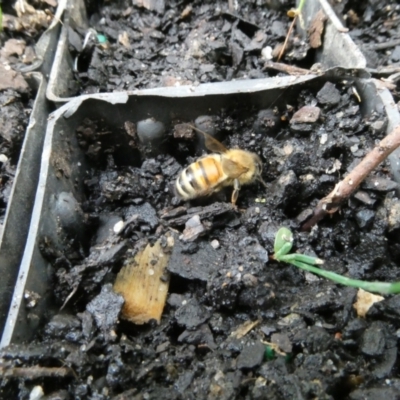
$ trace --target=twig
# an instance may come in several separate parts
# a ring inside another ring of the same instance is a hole
[[[61,367],[58,368],[54,367],[48,367],[34,366],[32,367],[14,367],[12,368],[0,367],[0,373],[3,378],[16,378],[35,379],[43,377],[58,377],[62,378],[67,377],[73,375],[72,369]]]
[[[283,45],[278,57],[277,60],[279,62],[285,51],[287,44],[288,41],[297,19],[300,15],[300,21],[302,21],[301,14],[301,12],[305,4],[306,0],[300,0],[299,6],[295,9],[293,9],[289,10],[287,14],[288,14],[289,17],[293,17],[293,20],[290,26]]]
[[[383,50],[394,47],[400,45],[400,39],[395,39],[397,40],[388,41],[381,43],[373,44],[366,46],[369,50]]]
[[[396,63],[386,66],[382,66],[375,69],[371,68],[367,68],[367,71],[371,73],[371,74],[384,75],[390,75],[395,73],[400,72],[400,63]]]
[[[287,44],[288,41],[298,16],[298,14],[297,13],[294,17],[287,34],[283,45],[278,57],[277,60],[279,62],[285,51]]]
[[[290,75],[300,76],[305,75],[313,74],[313,72],[309,70],[282,63],[275,62],[271,61],[267,61],[264,65],[263,69],[270,69],[280,71],[280,72],[284,72]]]
[[[305,222],[301,228],[302,231],[309,230],[322,219],[327,215],[336,212],[342,202],[348,198],[358,187],[371,171],[375,168],[393,152],[396,148],[400,146],[400,126],[398,126],[390,133],[370,152],[363,159],[343,180],[338,183],[330,194],[319,201],[314,211],[313,215],[309,220]]]
[[[73,296],[77,291],[79,286],[79,282],[78,284],[76,284],[71,293],[68,295],[60,309],[60,311],[62,311],[66,305]]]

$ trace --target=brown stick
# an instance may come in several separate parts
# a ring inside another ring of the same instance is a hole
[[[297,19],[298,14],[297,13],[294,17],[292,22],[290,26],[287,34],[283,45],[281,50],[278,56],[277,61],[279,62],[284,53],[286,49],[287,43],[288,41]]]
[[[290,75],[308,75],[313,73],[312,71],[294,66],[282,63],[275,62],[271,61],[267,61],[264,65],[263,69],[269,69],[276,70],[282,72],[288,73]]]
[[[313,216],[302,225],[301,229],[302,231],[309,230],[327,215],[336,212],[342,202],[348,198],[358,187],[361,183],[369,174],[376,167],[393,152],[396,148],[400,146],[400,126],[398,126],[387,135],[374,149],[367,154],[364,158],[343,180],[338,183],[330,194],[319,201],[314,211]]]
[[[71,369],[63,367],[46,367],[34,366],[32,367],[16,367],[12,368],[0,367],[0,373],[3,378],[16,378],[35,379],[43,377],[67,377],[73,375],[73,373]]]

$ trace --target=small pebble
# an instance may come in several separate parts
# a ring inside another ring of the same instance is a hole
[[[326,82],[322,89],[318,92],[317,97],[318,100],[320,104],[333,106],[334,105],[338,104],[340,101],[340,94],[339,90],[335,87],[335,85],[329,82]]]
[[[272,52],[273,51],[272,47],[268,46],[267,46],[263,48],[261,52],[261,58],[265,60],[272,60],[273,57]]]
[[[290,121],[290,124],[303,123],[315,123],[319,119],[321,111],[320,108],[311,106],[304,106],[296,112],[293,116]]]
[[[326,143],[328,139],[328,134],[324,133],[325,134],[322,134],[320,138],[320,142],[322,145]]]
[[[251,369],[257,367],[261,365],[263,360],[265,349],[265,345],[260,342],[257,342],[244,347],[242,351],[237,360],[237,369]]]
[[[38,400],[44,397],[44,392],[41,386],[38,385],[33,388],[29,395],[29,400]]]
[[[211,244],[211,245],[214,249],[218,249],[220,246],[220,244],[218,240],[214,239],[215,240],[212,240],[210,244]]]
[[[124,222],[125,221],[121,220],[119,221],[114,225],[113,230],[114,232],[118,234],[123,228],[124,226]]]
[[[206,228],[205,227],[201,222],[199,215],[195,215],[192,217],[186,222],[185,227],[183,233],[180,237],[180,239],[186,242],[193,241],[195,241],[198,237],[202,235],[206,232]]]
[[[375,216],[375,212],[371,210],[367,209],[363,210],[360,210],[356,215],[356,221],[359,227],[363,229],[369,227],[373,221]]]

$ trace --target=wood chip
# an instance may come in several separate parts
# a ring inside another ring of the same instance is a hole
[[[359,317],[365,318],[366,315],[371,306],[375,303],[384,300],[384,297],[377,295],[375,295],[362,289],[359,289],[357,293],[357,301],[353,305]]]
[[[314,17],[310,24],[309,31],[308,29],[310,45],[313,48],[317,48],[321,46],[322,44],[322,36],[324,29],[324,24],[327,19],[326,15],[325,14],[322,9],[318,11],[318,12]]]
[[[162,249],[160,240],[158,240],[152,248],[149,244],[124,266],[118,274],[114,286],[114,291],[121,294],[124,297],[125,303],[122,310],[122,318],[126,319],[136,324],[143,324],[148,322],[153,319],[160,323],[161,317],[165,304],[169,286],[169,275],[166,269],[170,256],[167,249]],[[173,246],[173,242],[166,241]]]
[[[130,43],[128,33],[125,31],[120,34],[119,34],[118,38],[118,42],[124,46],[126,48],[130,48]]]
[[[247,321],[238,327],[233,331],[231,332],[230,336],[239,339],[243,337],[248,333],[261,322],[261,320],[257,320],[255,321]]]
[[[199,215],[195,215],[192,217],[186,222],[184,232],[179,238],[185,242],[190,242],[195,241],[198,237],[202,235],[206,232],[206,228],[205,227],[201,222]]]

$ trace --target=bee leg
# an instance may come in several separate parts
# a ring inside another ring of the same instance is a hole
[[[232,194],[231,201],[232,204],[235,205],[236,205],[236,201],[237,201],[240,189],[240,184],[238,180],[236,178],[233,183],[234,183],[234,190]]]

